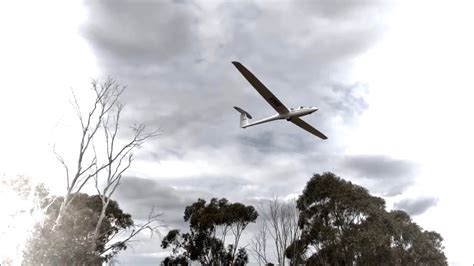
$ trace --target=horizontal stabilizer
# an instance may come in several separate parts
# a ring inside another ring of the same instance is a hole
[[[249,113],[242,109],[236,106],[234,106],[234,109],[241,113],[242,114],[244,114],[247,118],[252,119],[252,117]]]

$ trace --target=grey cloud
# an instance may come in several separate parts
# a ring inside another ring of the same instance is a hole
[[[360,16],[360,13],[374,12],[373,13],[380,11],[381,4],[387,5],[390,3],[382,3],[369,0],[357,1],[344,0],[338,1],[332,1],[328,0],[318,1],[303,0],[295,2],[296,5],[300,6],[302,11],[305,11],[309,13],[316,14],[319,16],[330,18],[349,19],[355,17]]]
[[[183,223],[182,217],[185,207],[199,198],[206,198],[210,195],[200,191],[192,190],[192,191],[174,188],[173,186],[157,181],[148,179],[133,177],[124,177],[120,186],[115,195],[119,203],[125,211],[131,213],[134,219],[146,219],[152,207],[155,207],[158,212],[163,213],[163,221],[166,223]]]
[[[382,155],[361,155],[359,156],[346,156],[341,163],[341,170],[351,176],[361,179],[365,179],[370,190],[377,193],[380,193],[386,196],[392,196],[400,194],[413,183],[417,168],[415,164],[410,161],[395,159]]]
[[[132,252],[134,251],[129,249],[119,254],[114,260],[114,261],[118,262],[117,265],[132,265],[149,266],[153,266],[160,265],[160,263],[165,257],[169,255],[168,253],[159,254],[162,256],[157,256],[152,253],[153,252],[147,253],[138,253]],[[115,265],[112,261],[111,265]],[[160,242],[156,244],[159,246]]]
[[[274,179],[272,183],[263,185],[261,184],[261,180],[251,180],[245,177],[245,173],[242,173],[242,176],[238,176],[234,177],[230,176],[205,176],[182,178],[175,180],[168,180],[166,181],[173,184],[177,187],[190,188],[197,191],[203,191],[209,196],[203,199],[208,200],[213,197],[220,198],[224,197],[231,201],[244,201],[250,198],[262,196],[270,197],[275,193],[280,192],[284,193],[288,189],[287,185],[282,184]],[[194,201],[198,199],[195,197]]]
[[[430,208],[436,205],[437,204],[439,199],[434,197],[420,197],[422,198],[404,199],[394,204],[394,208],[397,209],[401,209],[405,211],[410,215],[412,216],[417,215],[419,215],[423,213]]]
[[[323,144],[320,142],[316,142],[315,139],[303,138],[294,137],[297,135],[306,135],[307,133],[292,124],[285,121],[279,121],[280,125],[274,124],[279,129],[284,127],[288,127],[288,129],[280,132],[270,131],[267,129],[260,131],[250,132],[253,134],[240,135],[236,138],[240,143],[246,147],[255,149],[259,152],[263,153],[272,152],[296,152],[300,153],[307,152],[314,148],[314,146],[308,144],[311,142],[316,143],[316,147]],[[250,127],[246,132],[252,130]]]
[[[199,198],[226,197],[233,201],[259,197],[283,196],[292,193],[299,193],[314,172],[335,171],[353,175],[360,180],[369,180],[372,189],[390,195],[399,193],[412,182],[411,163],[384,158],[343,157],[345,139],[339,127],[351,128],[368,105],[363,96],[370,88],[365,83],[349,79],[352,60],[375,44],[382,35],[385,26],[380,18],[388,10],[386,5],[368,1],[295,1],[268,3],[264,1],[224,2],[210,9],[206,2],[190,1],[109,1],[86,1],[89,18],[82,28],[83,35],[89,42],[95,54],[102,73],[111,76],[128,87],[124,95],[126,124],[136,121],[161,129],[163,133],[145,148],[153,153],[147,155],[143,153],[136,159],[158,161],[172,158],[202,160],[222,168],[225,175],[195,176],[151,180],[127,177],[117,192],[119,203],[137,217],[146,217],[152,204],[163,211],[169,223],[181,224],[184,207]],[[239,105],[258,119],[274,112],[231,64],[233,60],[241,61],[288,106],[318,106],[320,111],[303,119],[329,136],[329,140],[321,141],[285,121],[280,121],[244,130],[239,128],[238,113],[231,107]],[[337,126],[331,122],[340,118],[345,122]],[[152,178],[159,173],[147,173],[148,177]],[[215,156],[228,157],[224,161]]]
[[[194,34],[193,23],[194,18],[192,6],[185,5],[170,1],[130,1],[120,0],[118,1],[87,1],[89,16],[88,24],[83,30],[83,34],[93,43],[95,48],[99,50],[101,54],[116,63],[132,63],[127,67],[133,67],[137,64],[149,63],[170,60],[174,55],[188,53],[192,55]]]
[[[381,33],[378,23],[351,23],[346,25],[347,13],[352,10],[366,21],[372,18],[366,14],[375,6],[371,3],[339,5],[332,2],[322,2],[313,9],[298,4],[288,3],[265,6],[261,3],[226,3],[213,10],[201,7],[199,3],[151,2],[107,1],[102,3],[88,2],[90,19],[83,29],[84,35],[91,43],[105,72],[115,76],[130,87],[126,95],[126,100],[134,110],[133,118],[139,118],[153,125],[159,124],[167,135],[180,140],[180,147],[192,147],[199,145],[219,145],[227,141],[237,127],[236,116],[231,106],[241,104],[252,110],[271,110],[231,65],[230,60],[240,59],[253,70],[289,105],[318,105],[326,108],[321,110],[326,116],[338,114],[353,119],[367,105],[355,96],[362,86],[346,84],[339,78],[348,66],[340,60],[354,56],[371,46]],[[205,28],[209,20],[215,24],[212,33],[206,33]],[[331,125],[324,122],[320,125],[331,133]],[[322,21],[317,19],[322,13],[331,13]]]
[[[344,162],[344,166],[349,168],[355,171],[359,176],[371,179],[395,179],[401,176],[406,175],[413,175],[414,167],[413,163],[407,161],[394,159],[383,155],[361,155],[359,156],[347,156]]]
[[[249,180],[244,177],[218,176],[195,176],[191,177],[183,177],[179,178],[154,180],[134,177],[125,177],[116,193],[116,197],[121,207],[127,212],[131,213],[135,219],[147,219],[151,207],[155,207],[159,212],[163,213],[163,221],[166,223],[183,224],[183,215],[185,207],[193,203],[199,198],[209,200],[214,197],[219,198],[224,197],[232,201],[239,201],[245,199],[261,196],[271,197],[274,193],[279,191],[285,193],[288,188],[280,182],[263,187],[258,187],[259,183]]]
[[[155,180],[132,177],[125,177],[116,193],[116,197],[119,203],[124,210],[131,213],[137,219],[146,219],[152,206],[155,206],[157,210],[163,213],[163,217],[166,222],[183,223],[182,217],[185,207],[193,203],[199,198],[209,200],[214,197],[219,198],[224,197],[232,201],[240,201],[260,197],[272,197],[276,195],[284,195],[297,192],[288,187],[286,180],[292,177],[288,173],[284,173],[280,181],[277,175],[272,176],[273,182],[265,186],[260,185],[260,181],[256,180],[255,181],[249,180],[243,177],[219,176],[204,176],[183,178]]]
[[[133,177],[124,177],[124,181],[117,192],[117,198],[120,204],[125,203],[125,210],[132,210],[131,213],[137,213],[137,216],[142,219],[146,218],[148,209],[142,209],[143,205],[148,205],[153,202],[160,210],[164,212],[162,223],[169,225],[160,231],[165,235],[169,229],[179,229],[186,233],[189,229],[189,225],[183,222],[184,207],[201,198],[208,201],[213,197],[224,197],[228,199],[232,202],[237,201],[252,205],[256,208],[260,200],[256,200],[251,197],[247,198],[248,194],[245,188],[250,182],[238,178],[224,177],[220,177],[185,178],[174,180],[167,180],[159,181]],[[155,265],[168,256],[170,251],[161,249],[160,245],[161,241],[159,237],[150,238],[146,235],[140,235],[138,241],[132,243],[132,247],[121,253],[116,259],[121,263],[126,264],[132,263],[138,265]],[[240,243],[244,245],[251,236],[253,227],[249,225]],[[220,193],[225,190],[227,193]],[[174,185],[167,185],[170,183]],[[193,188],[193,190],[186,189]]]

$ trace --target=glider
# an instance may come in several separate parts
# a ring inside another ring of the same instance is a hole
[[[234,61],[232,63],[246,79],[257,91],[278,113],[272,116],[253,122],[249,122],[252,117],[248,112],[234,105],[234,109],[240,113],[240,127],[244,128],[280,119],[285,119],[293,123],[301,128],[322,139],[328,139],[325,135],[304,121],[299,117],[308,115],[318,110],[316,107],[305,107],[301,106],[297,108],[292,108],[288,109],[280,100],[243,65],[241,63]]]

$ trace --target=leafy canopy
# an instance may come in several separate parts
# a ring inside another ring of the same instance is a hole
[[[133,221],[130,215],[122,211],[116,201],[111,200],[106,210],[106,216],[100,228],[100,234],[95,244],[96,250],[91,250],[93,235],[102,207],[102,201],[98,195],[90,196],[79,192],[70,204],[60,224],[53,229],[56,218],[59,212],[60,206],[63,199],[59,197],[54,200],[47,210],[47,216],[43,224],[37,225],[32,237],[28,242],[26,251],[24,255],[24,264],[29,265],[67,265],[73,262],[79,265],[101,265],[103,261],[108,261],[121,250],[126,249],[126,244],[121,242],[116,245],[106,247],[106,244],[117,234],[122,230],[133,226]]]
[[[310,265],[382,265],[447,265],[446,258],[443,252],[442,238],[438,233],[424,230],[412,221],[408,214],[399,210],[386,212],[384,200],[378,197],[371,196],[365,188],[353,184],[340,178],[332,173],[315,174],[307,183],[302,195],[298,198],[297,205],[300,214],[299,219],[299,226],[302,231],[301,237],[292,243],[288,249],[298,247],[298,252],[287,252],[287,257],[296,256]]]
[[[164,262],[165,265],[174,265],[176,264],[187,265],[189,261],[197,261],[205,265],[245,265],[248,261],[248,255],[244,248],[238,248],[239,239],[242,233],[248,224],[255,221],[258,215],[253,206],[246,206],[241,203],[229,203],[226,198],[219,199],[213,198],[207,205],[204,199],[199,199],[191,205],[186,207],[184,213],[184,220],[189,223],[190,228],[190,232],[181,234],[178,230],[171,230],[164,238],[161,246],[164,248],[172,247],[172,255],[166,258]],[[232,231],[232,244],[228,244],[225,248],[227,233]]]

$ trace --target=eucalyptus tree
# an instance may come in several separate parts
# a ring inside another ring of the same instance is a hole
[[[308,181],[302,194],[297,201],[297,207],[299,211],[299,226],[302,231],[300,238],[294,241],[287,250],[286,255],[292,259],[297,258],[307,264],[316,265],[364,265],[368,264],[401,265],[447,265],[446,258],[443,252],[442,237],[438,233],[424,230],[413,222],[407,213],[399,210],[389,212],[385,211],[385,202],[382,198],[371,196],[365,188],[344,180],[332,173],[316,174]],[[296,248],[298,252],[292,252]]]
[[[190,229],[188,233],[182,233],[178,230],[171,230],[164,238],[161,245],[164,248],[171,248],[172,252],[170,256],[165,259],[164,263],[171,265],[192,261],[197,261],[204,265],[245,265],[248,261],[248,256],[245,248],[239,247],[239,243],[243,232],[249,223],[253,223],[257,218],[258,214],[253,206],[247,206],[241,203],[230,203],[224,198],[220,199],[214,198],[208,204],[204,199],[200,199],[185,208],[184,215],[184,221],[189,223]]]

